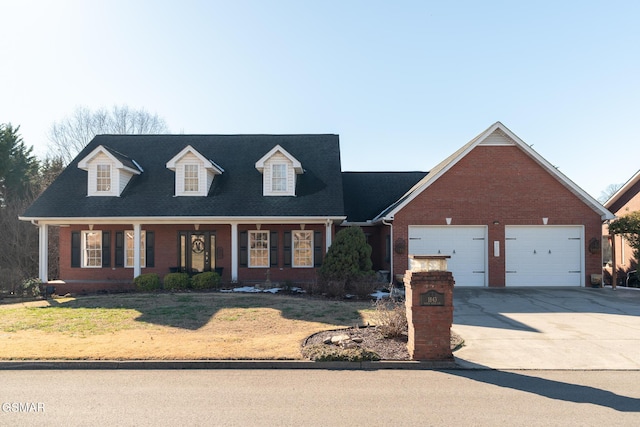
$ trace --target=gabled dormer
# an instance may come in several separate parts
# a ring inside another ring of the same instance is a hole
[[[279,145],[276,146],[255,163],[255,167],[263,176],[263,196],[295,196],[296,180],[296,176],[304,172],[301,163],[294,157]]]
[[[175,189],[174,196],[207,196],[215,175],[221,175],[224,171],[221,167],[211,160],[206,158],[191,146],[189,145],[179,153],[166,163],[166,167],[175,172]]]
[[[79,161],[78,168],[88,171],[87,196],[106,196],[119,197],[126,186],[134,175],[138,175],[142,173],[142,169],[135,161],[120,153],[107,147],[100,145],[88,155]]]

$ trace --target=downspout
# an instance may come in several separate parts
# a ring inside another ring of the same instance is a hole
[[[388,222],[383,217],[382,224],[390,227],[390,243],[389,250],[390,270],[389,285],[391,289],[394,285],[394,279],[395,275],[394,272],[393,241],[393,222]]]

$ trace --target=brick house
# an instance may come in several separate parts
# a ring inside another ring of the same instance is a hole
[[[601,234],[603,221],[614,218],[610,212],[570,180],[498,121],[424,175],[399,198],[390,197],[373,210],[374,198],[367,191],[374,188],[376,180],[382,183],[385,175],[363,177],[357,185],[349,185],[349,177],[345,181],[345,202],[351,197],[372,198],[369,221],[358,220],[357,224],[365,227],[371,236],[374,253],[383,254],[383,265],[377,264],[378,268],[391,271],[394,276],[404,273],[408,266],[408,255],[449,255],[448,267],[453,273],[457,286],[586,286],[591,284],[592,275],[602,275]],[[410,183],[411,173],[403,177]],[[394,180],[403,178],[390,173]],[[347,222],[352,217],[347,210]]]
[[[603,233],[607,250],[603,261],[605,265],[605,270],[609,280],[616,280],[616,284],[625,280],[628,271],[637,269],[638,261],[633,255],[633,249],[623,237],[619,236],[609,236],[608,229],[606,223],[603,228]],[[604,203],[605,207],[618,217],[640,210],[640,171],[639,171],[630,179],[614,194]]]
[[[342,226],[362,226],[373,249],[374,268],[391,281],[407,269],[409,255],[439,254],[450,255],[449,265],[458,286],[586,286],[592,274],[602,274],[600,243],[602,222],[614,216],[500,123],[496,123],[428,172],[341,172],[338,135],[102,135],[95,137],[58,178],[26,211],[21,219],[32,222],[40,228],[40,279],[47,280],[48,226],[60,226],[60,288],[66,291],[130,288],[132,279],[142,273],[158,273],[161,277],[172,271],[220,271],[225,282],[313,281],[334,235]]]

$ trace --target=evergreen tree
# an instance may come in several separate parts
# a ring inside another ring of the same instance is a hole
[[[15,128],[10,124],[0,124],[0,206],[5,206],[11,199],[20,200],[31,197],[34,193],[35,187],[37,183],[39,165],[37,160],[32,154],[32,147],[27,148],[19,134],[19,126]]]
[[[321,281],[339,281],[344,283],[347,287],[351,282],[363,279],[374,275],[372,268],[371,254],[372,250],[371,246],[366,242],[366,237],[360,227],[353,226],[339,231],[336,235],[330,247],[319,271]]]

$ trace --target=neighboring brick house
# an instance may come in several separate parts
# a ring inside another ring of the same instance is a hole
[[[163,275],[177,270],[194,272],[217,269],[225,282],[313,281],[334,235],[342,226],[357,225],[363,228],[373,249],[373,267],[391,280],[407,269],[409,255],[437,254],[450,256],[449,265],[458,286],[587,286],[592,274],[602,274],[601,240],[602,221],[614,218],[611,213],[563,175],[504,126],[499,121],[429,172],[341,172],[338,135],[98,135],[20,218],[40,227],[40,279],[47,280],[47,227],[60,226],[60,276],[63,290],[92,290],[130,287],[132,278],[149,271]]]
[[[625,279],[628,271],[637,269],[638,261],[633,255],[633,250],[625,239],[621,236],[609,236],[608,229],[606,223],[603,228],[603,233],[606,247],[604,263],[608,281],[615,280],[616,284],[621,284]],[[640,170],[630,179],[614,194],[605,202],[604,206],[618,217],[640,210]]]

